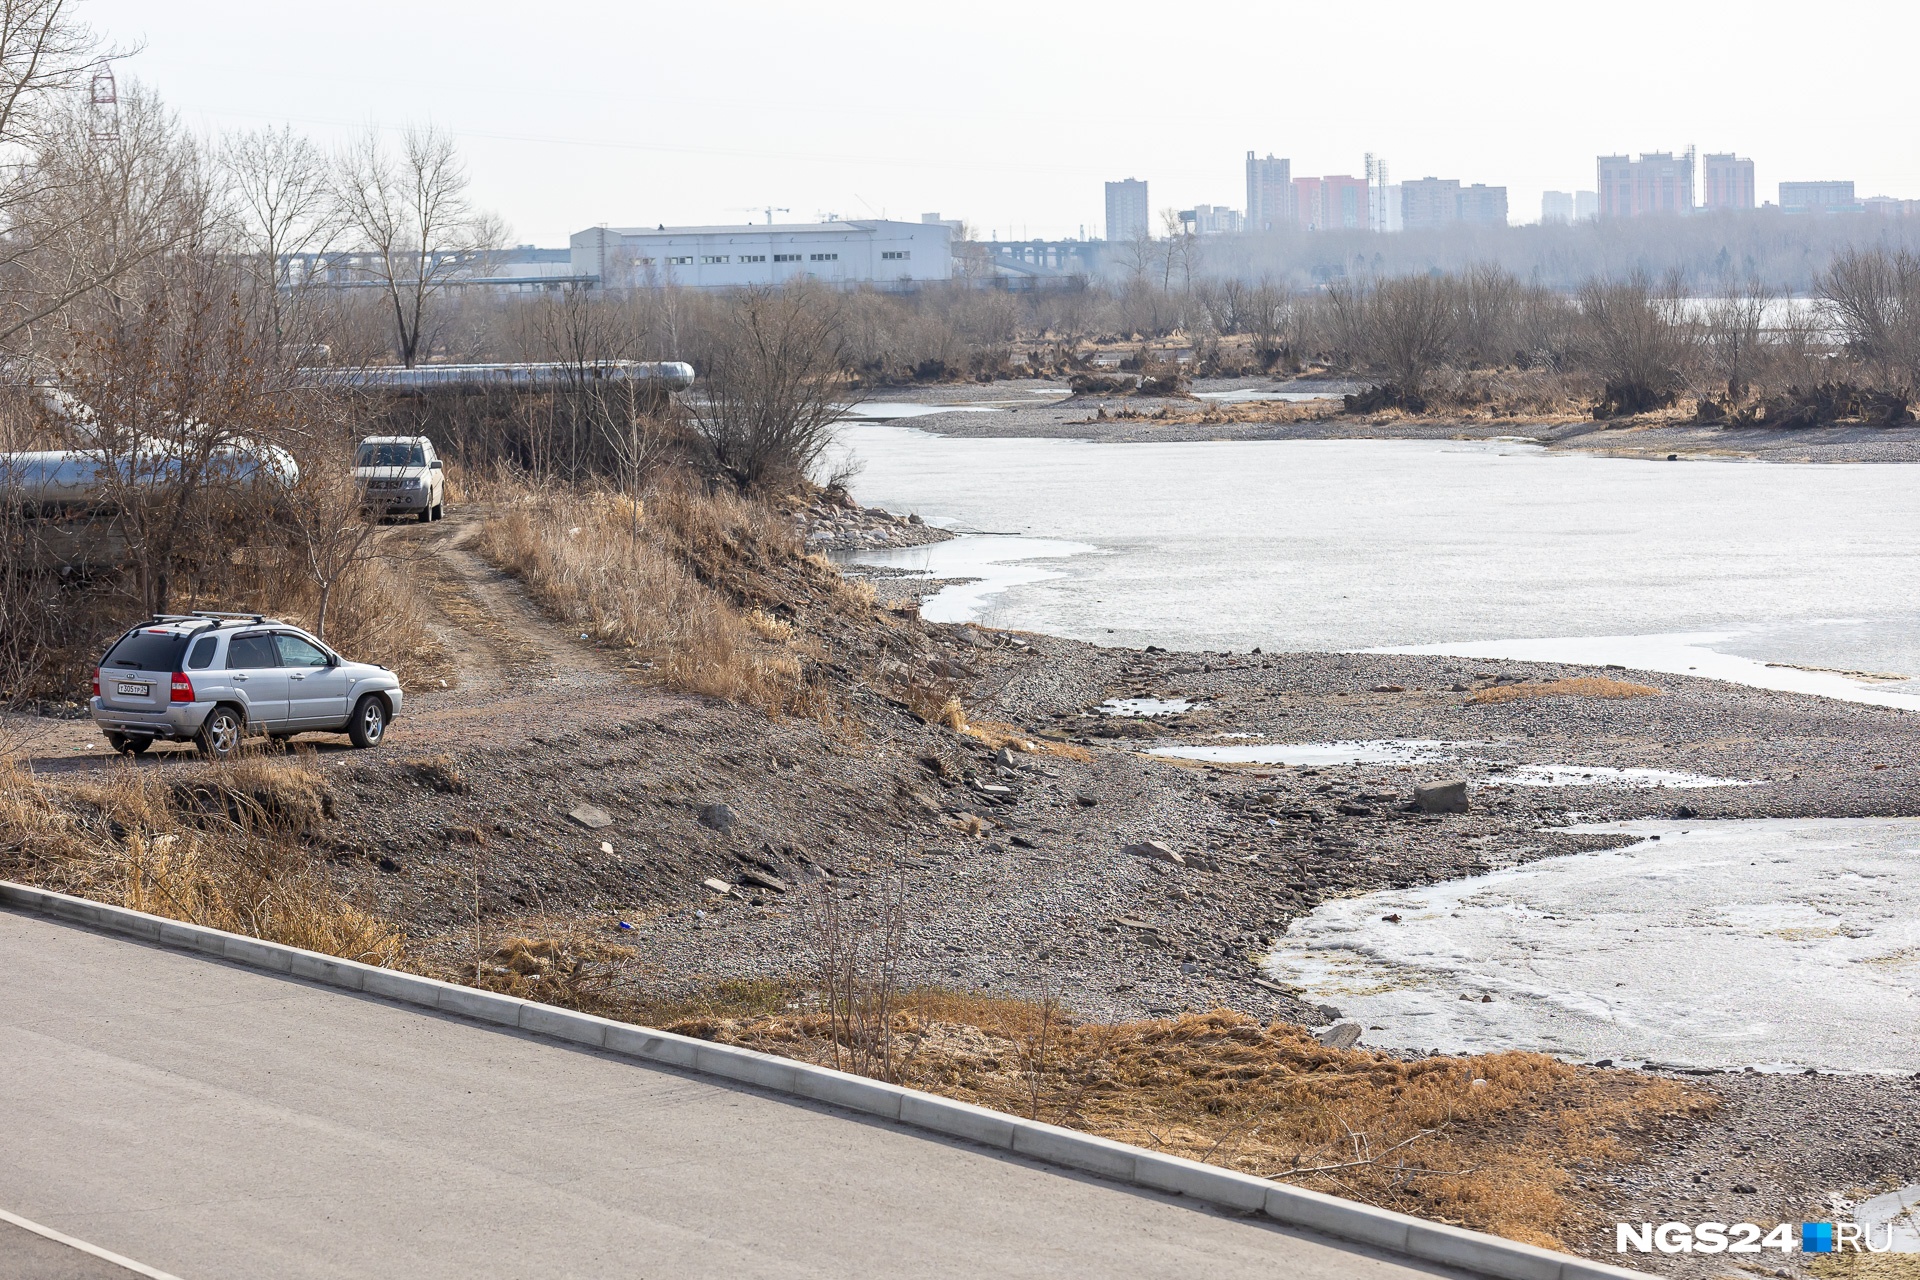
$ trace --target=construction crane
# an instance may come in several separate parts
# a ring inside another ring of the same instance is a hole
[[[763,212],[765,216],[767,225],[772,225],[772,215],[777,212],[792,212],[789,208],[768,206],[749,206],[747,207],[734,207],[736,211],[757,212]]]

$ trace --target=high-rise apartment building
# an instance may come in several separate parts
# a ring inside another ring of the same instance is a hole
[[[1297,207],[1292,186],[1290,159],[1274,157],[1270,154],[1262,160],[1249,150],[1246,157],[1246,198],[1245,225],[1247,230],[1255,232],[1273,231],[1294,225],[1297,215]]]
[[[1851,181],[1811,181],[1807,182],[1783,182],[1779,184],[1779,200],[1782,210],[1791,213],[1824,213],[1857,211],[1860,207],[1855,196],[1855,184]]]
[[[1572,223],[1575,217],[1575,197],[1573,193],[1558,191],[1545,191],[1542,196],[1541,213],[1541,222],[1545,225],[1564,225]]]
[[[1597,191],[1575,191],[1574,196],[1574,221],[1588,221],[1597,219],[1599,215],[1599,195]]]
[[[1459,211],[1460,221],[1471,225],[1488,226],[1506,226],[1508,221],[1508,195],[1506,187],[1476,183],[1461,190]]]
[[[1658,214],[1687,214],[1695,211],[1694,182],[1695,152],[1690,148],[1678,158],[1672,153],[1642,153],[1636,161],[1625,155],[1599,156],[1597,162],[1599,217],[1634,217]]]
[[[1453,223],[1459,219],[1460,185],[1458,180],[1429,177],[1401,182],[1402,226],[1407,231],[1426,230]]]
[[[1298,226],[1311,230],[1364,229],[1368,226],[1368,184],[1364,178],[1341,175],[1294,179]]]
[[[1702,157],[1702,206],[1709,211],[1728,209],[1750,210],[1756,206],[1756,195],[1753,161],[1730,153],[1720,154],[1708,153]]]
[[[1125,242],[1148,238],[1151,233],[1147,182],[1131,179],[1105,183],[1106,217],[1106,239],[1111,242]]]
[[[1401,217],[1404,228],[1409,231],[1429,229],[1463,223],[1473,225],[1506,225],[1508,213],[1507,188],[1477,184],[1464,188],[1458,180],[1429,177],[1401,183]]]

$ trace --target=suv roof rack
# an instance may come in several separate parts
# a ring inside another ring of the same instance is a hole
[[[184,622],[203,621],[212,623],[215,627],[239,623],[276,624],[282,621],[257,612],[239,612],[200,610],[181,614],[153,614],[150,622]]]

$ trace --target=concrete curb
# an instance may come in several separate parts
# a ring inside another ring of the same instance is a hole
[[[1500,1280],[1646,1280],[1645,1274],[1381,1209],[950,1100],[850,1074],[224,932],[0,880],[0,905],[272,972],[587,1046],[617,1055],[705,1074],[835,1106],[1153,1191],[1177,1194],[1232,1211],[1264,1216],[1282,1224]]]

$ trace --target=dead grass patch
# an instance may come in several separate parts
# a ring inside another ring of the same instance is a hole
[[[1566,1193],[1582,1175],[1636,1158],[1636,1139],[1667,1123],[1708,1113],[1715,1099],[1673,1081],[1576,1067],[1542,1055],[1515,1053],[1402,1061],[1366,1050],[1341,1051],[1322,1046],[1302,1028],[1223,1011],[1115,1025],[1083,1023],[1053,1004],[935,990],[903,992],[893,1019],[892,1078],[944,1096],[1530,1243],[1557,1248],[1587,1225]],[[837,1060],[824,1013],[776,1013],[753,1017],[702,1015],[669,1024],[669,1029],[821,1064]]]
[[[163,916],[379,965],[396,965],[406,951],[400,931],[377,914],[345,899],[293,836],[325,820],[332,798],[311,761],[253,759],[207,771],[188,782],[166,782],[155,771],[121,766],[104,777],[68,783],[37,779],[11,762],[0,761],[0,875]]]
[[[1094,757],[1087,749],[1071,744],[1052,741],[1038,737],[1017,726],[1001,722],[970,722],[963,719],[959,731],[995,749],[1007,748],[1018,752],[1049,755],[1089,763]]]
[[[810,711],[817,697],[803,674],[805,654],[792,643],[792,627],[760,604],[739,609],[702,572],[719,573],[732,556],[763,560],[771,553],[744,502],[716,497],[703,504],[678,494],[651,500],[637,516],[633,504],[615,493],[525,492],[505,500],[482,527],[477,547],[490,561],[520,578],[543,607],[601,642],[633,650],[660,683],[677,690],[755,706],[777,713]]]
[[[1580,697],[1610,699],[1623,699],[1662,696],[1665,692],[1655,687],[1604,677],[1573,677],[1548,681],[1494,686],[1476,690],[1466,701],[1476,704],[1496,704],[1524,699],[1548,697]]]

